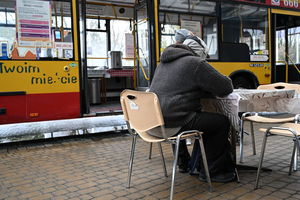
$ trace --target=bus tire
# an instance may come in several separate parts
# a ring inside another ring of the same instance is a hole
[[[252,89],[254,88],[253,83],[253,82],[246,78],[242,76],[241,76],[234,78],[232,81],[234,89]]]

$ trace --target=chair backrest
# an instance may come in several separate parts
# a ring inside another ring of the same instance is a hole
[[[279,82],[277,83],[269,84],[265,85],[261,85],[256,88],[258,89],[262,89],[260,90],[265,89],[288,89],[295,90],[296,93],[300,94],[300,85],[298,84],[293,84],[281,82]]]
[[[122,108],[125,120],[129,122],[130,126],[138,132],[144,132],[156,127],[164,125],[164,122],[158,98],[156,94],[151,92],[146,92],[131,90],[125,90],[121,93],[120,98]]]

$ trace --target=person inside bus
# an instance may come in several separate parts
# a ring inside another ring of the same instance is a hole
[[[161,56],[161,61],[154,74],[153,80],[150,86],[150,91],[158,95],[164,118],[166,127],[174,130],[178,130],[177,134],[182,131],[195,129],[204,132],[203,136],[209,169],[212,181],[219,182],[227,182],[235,180],[235,166],[230,151],[230,144],[228,138],[230,123],[227,117],[222,114],[202,112],[200,100],[202,98],[215,96],[222,97],[230,94],[233,90],[231,79],[221,74],[206,62],[204,57],[199,57],[207,53],[196,36],[188,36],[182,44],[174,44],[167,47]],[[180,142],[179,167],[183,170],[189,171],[189,166],[190,156],[185,142]],[[199,178],[205,181],[206,179],[202,164],[201,157],[198,163],[200,173]],[[154,134],[150,132],[153,136],[159,136]]]

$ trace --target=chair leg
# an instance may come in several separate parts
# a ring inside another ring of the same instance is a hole
[[[244,145],[243,147],[244,139],[244,123],[243,116],[240,121],[240,163],[243,163],[243,151]]]
[[[133,163],[135,148],[137,135],[135,134],[131,137],[133,137],[132,140],[132,144],[130,158],[129,164],[128,175],[127,188],[130,188],[131,178]]]
[[[238,172],[237,167],[235,167],[236,179],[237,183],[240,183],[239,173]]]
[[[207,161],[205,150],[203,142],[203,139],[201,135],[199,135],[199,139],[201,151],[202,158],[205,171],[206,178],[210,188],[210,192],[212,192],[213,188],[212,187],[209,171]]]
[[[266,132],[264,136],[262,145],[261,149],[261,153],[258,167],[256,181],[254,190],[255,189],[257,189],[258,188],[259,178],[262,166],[263,159],[265,151],[266,145],[268,134],[268,132]]]
[[[289,170],[289,175],[291,175],[291,172],[293,167],[295,155],[295,153],[297,149],[297,143],[294,139],[294,144],[291,160]]]
[[[162,158],[162,161],[164,172],[165,177],[168,177],[167,172],[165,161],[162,149],[161,143],[158,143],[158,147]]]
[[[298,157],[300,153],[300,148],[299,151],[295,150],[294,161],[293,166],[293,170],[296,171],[298,170]],[[298,139],[299,141],[299,138]]]
[[[151,159],[152,155],[152,145],[154,144],[150,143],[149,150],[149,155],[148,159]]]
[[[300,155],[300,138],[296,138],[296,139],[298,146],[298,151],[295,152],[294,168],[294,171],[297,171],[298,165],[298,155]]]
[[[256,150],[255,137],[254,133],[253,122],[250,122],[251,134],[252,143],[253,155],[256,155]]]
[[[173,200],[174,190],[174,186],[175,178],[177,163],[178,159],[179,149],[180,138],[178,138],[176,139],[175,152],[175,156],[173,164],[172,175],[171,189],[170,194],[170,200]]]

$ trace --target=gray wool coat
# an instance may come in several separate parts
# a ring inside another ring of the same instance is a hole
[[[161,61],[155,72],[152,82],[150,86],[150,91],[156,93],[158,96],[165,122],[166,128],[181,127],[190,121],[195,116],[196,112],[201,112],[201,108],[200,99],[209,96],[217,96],[221,97],[230,94],[233,90],[232,82],[230,78],[221,74],[205,61],[200,58],[191,48],[185,45],[178,44],[167,47],[161,56]]]

